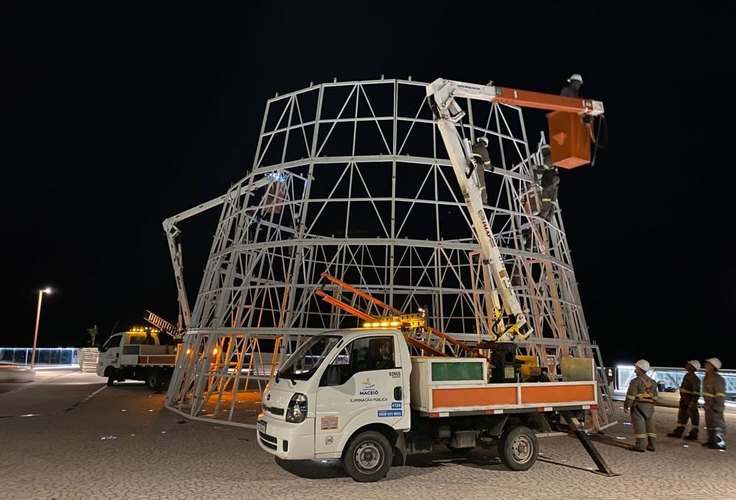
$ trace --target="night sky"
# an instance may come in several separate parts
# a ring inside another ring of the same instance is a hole
[[[399,2],[65,2],[1,1],[0,6],[1,107],[3,192],[0,224],[3,282],[1,347],[32,345],[38,290],[48,284],[57,291],[44,299],[38,346],[84,346],[87,328],[97,325],[102,336],[141,321],[146,308],[175,322],[178,310],[174,277],[161,221],[221,194],[251,167],[266,99],[320,82],[409,77],[428,82],[440,77],[558,94],[573,71],[583,75],[582,95],[605,102],[609,137],[594,166],[562,172],[560,201],[591,339],[599,345],[606,365],[646,358],[655,366],[680,366],[684,360],[718,355],[729,369],[736,361],[723,346],[735,327],[736,269],[733,259],[734,164],[730,131],[733,126],[731,37],[725,2],[700,2],[685,9],[657,7],[641,2],[417,2],[415,8],[400,10]],[[217,213],[180,223],[189,294],[196,293],[216,222]]]

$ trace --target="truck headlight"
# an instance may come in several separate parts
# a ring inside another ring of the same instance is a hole
[[[304,421],[307,415],[308,404],[306,395],[299,393],[295,393],[292,397],[288,405],[286,413],[286,421],[288,422],[299,423]]]

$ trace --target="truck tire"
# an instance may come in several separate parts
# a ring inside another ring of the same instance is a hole
[[[147,387],[154,391],[158,391],[163,383],[163,378],[161,374],[158,370],[150,370],[147,375],[145,381]]]
[[[503,464],[511,470],[518,471],[524,471],[530,469],[536,461],[538,454],[538,444],[536,436],[532,430],[524,426],[516,426],[508,430],[501,436],[498,451],[499,457]]]
[[[387,438],[378,431],[365,431],[352,438],[343,455],[343,465],[348,475],[357,482],[375,482],[385,477],[392,464],[392,448]]]

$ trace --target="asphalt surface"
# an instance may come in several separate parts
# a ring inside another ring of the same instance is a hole
[[[392,468],[387,477],[376,483],[357,483],[345,475],[338,463],[278,462],[257,446],[254,429],[188,420],[163,407],[164,395],[152,393],[141,383],[127,383],[109,387],[97,375],[74,372],[46,372],[37,374],[33,382],[0,384],[0,499],[211,499],[232,498],[284,499],[339,498],[371,499],[404,497],[454,499],[489,498],[512,499],[736,499],[736,458],[733,450],[716,451],[678,439],[663,437],[673,426],[677,409],[658,406],[655,415],[660,436],[656,452],[634,453],[629,450],[634,434],[626,416],[619,412],[617,424],[595,438],[596,446],[616,476],[602,475],[577,439],[566,435],[540,439],[540,459],[529,472],[510,472],[500,463],[492,451],[478,449],[465,459],[454,458],[443,448],[430,455],[410,456],[408,466]],[[736,421],[736,414],[729,412],[726,418],[731,429]]]

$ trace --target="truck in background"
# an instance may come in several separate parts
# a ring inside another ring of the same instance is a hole
[[[168,335],[155,328],[147,327],[134,327],[129,330],[113,334],[99,349],[99,355],[96,371],[97,375],[107,378],[107,385],[111,386],[116,382],[122,382],[126,380],[133,380],[144,381],[151,390],[161,390],[169,381],[173,372],[179,344],[169,344],[162,342],[162,338]]]

